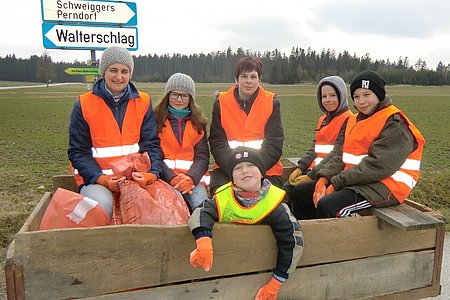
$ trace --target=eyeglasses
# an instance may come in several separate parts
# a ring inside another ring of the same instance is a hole
[[[185,94],[181,94],[176,92],[170,92],[169,97],[173,100],[175,100],[179,97],[181,97],[182,100],[187,101],[190,99],[190,95],[186,93]]]

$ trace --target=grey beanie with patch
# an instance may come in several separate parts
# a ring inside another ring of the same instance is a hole
[[[181,73],[174,73],[168,80],[166,84],[165,91],[165,95],[174,90],[181,90],[186,92],[191,95],[192,99],[196,100],[195,99],[195,84],[193,80],[189,75]]]
[[[123,64],[127,66],[130,70],[130,77],[132,76],[134,67],[134,62],[131,53],[126,48],[115,46],[111,46],[103,52],[100,61],[99,70],[102,77],[104,77],[106,71],[110,65],[117,63]]]

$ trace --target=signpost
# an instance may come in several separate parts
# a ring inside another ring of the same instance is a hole
[[[64,72],[70,75],[96,75],[100,74],[98,68],[66,68]]]
[[[81,49],[91,50],[91,59],[95,65],[96,60],[95,55],[95,50],[103,50],[111,46],[120,46],[132,51],[138,49],[137,20],[136,4],[132,2],[107,0],[41,0],[43,44],[46,49]]]
[[[137,25],[137,21],[136,4],[131,2],[121,2],[104,0],[98,1],[68,0],[41,0],[42,18],[43,22],[63,22],[97,24],[109,24],[107,25],[115,24],[125,26],[133,26]]]
[[[42,26],[44,47],[48,49],[58,49],[62,48],[69,49],[81,49],[94,50],[92,49],[102,50],[112,46],[120,46],[128,49],[129,50],[138,50],[137,35],[137,27],[116,27],[94,26],[89,26],[69,24],[59,24],[43,23]]]

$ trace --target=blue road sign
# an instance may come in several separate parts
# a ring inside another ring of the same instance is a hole
[[[129,50],[138,50],[138,32],[136,27],[93,26],[86,26],[89,24],[60,24],[42,23],[43,40],[43,44],[46,49],[74,49],[97,50],[103,50],[111,46],[120,46],[128,49]]]

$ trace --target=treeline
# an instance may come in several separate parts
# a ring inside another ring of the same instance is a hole
[[[293,47],[289,56],[276,49],[262,53],[238,48],[235,52],[230,48],[224,51],[186,55],[179,54],[151,55],[152,54],[135,56],[135,67],[133,80],[144,82],[165,82],[174,72],[182,72],[191,75],[196,82],[232,82],[234,65],[238,58],[248,55],[258,56],[262,59],[264,66],[263,81],[275,84],[292,84],[314,82],[327,75],[339,75],[349,82],[357,72],[369,69],[377,71],[384,76],[389,84],[438,85],[450,85],[450,64],[444,65],[441,61],[434,69],[429,69],[425,61],[420,59],[411,65],[407,57],[400,57],[395,63],[388,60],[372,60],[369,55],[359,57],[348,52],[337,53],[333,50],[323,50],[319,53],[313,50]],[[88,67],[87,62],[77,62],[72,63],[60,62],[53,62],[50,56],[45,53],[41,56],[32,56],[28,59],[18,59],[13,55],[9,55],[4,58],[0,57],[0,80],[40,82],[63,82],[84,81],[84,76],[67,75],[64,71],[68,67]]]

